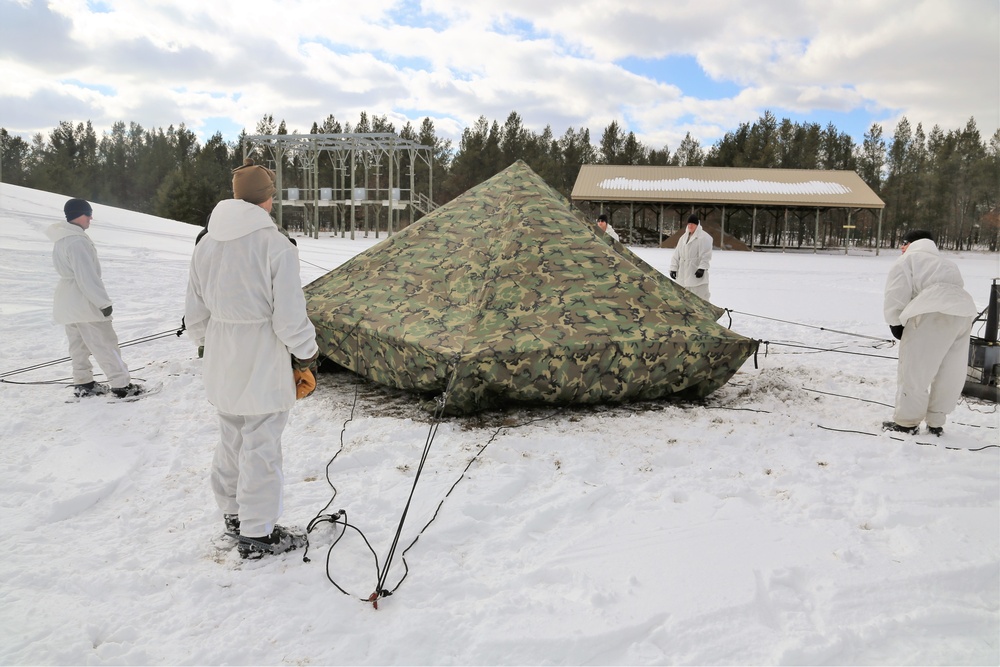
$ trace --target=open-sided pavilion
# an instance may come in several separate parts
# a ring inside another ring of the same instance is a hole
[[[609,214],[613,226],[634,242],[649,241],[651,236],[661,242],[692,213],[721,226],[723,239],[727,233],[743,241],[752,249],[768,247],[811,247],[815,251],[833,242],[847,250],[852,243],[852,230],[862,228],[878,252],[884,203],[854,171],[708,167],[681,167],[614,165],[582,165],[570,198],[580,207]]]

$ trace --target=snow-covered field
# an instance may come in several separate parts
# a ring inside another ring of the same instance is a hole
[[[299,552],[245,564],[229,546],[206,479],[217,430],[214,410],[204,398],[199,362],[189,339],[177,336],[195,227],[97,205],[92,227],[122,342],[164,333],[122,350],[136,377],[163,390],[131,404],[100,398],[73,403],[63,384],[8,384],[67,380],[68,362],[10,375],[10,371],[66,357],[65,333],[50,318],[55,277],[44,227],[61,218],[63,197],[2,184],[0,191],[0,375],[0,639],[0,664],[999,664],[1000,660],[1000,455],[997,405],[965,399],[951,416],[944,436],[891,437],[878,431],[893,403],[896,353],[880,314],[884,275],[898,252],[843,254],[715,252],[712,301],[732,310],[732,329],[772,344],[703,405],[649,404],[582,410],[520,410],[441,422],[435,432],[413,400],[358,383],[347,373],[320,375],[318,392],[297,404],[285,434],[285,525],[305,526],[318,512],[344,509],[352,527],[330,552],[343,527],[323,522],[312,532],[308,563]],[[299,238],[303,280],[310,281],[375,243],[375,239]],[[980,309],[1000,268],[997,255],[966,253],[954,256]],[[434,437],[384,586],[395,593],[374,606],[362,600],[375,590],[426,443]],[[672,250],[636,249],[643,258],[665,271]]]

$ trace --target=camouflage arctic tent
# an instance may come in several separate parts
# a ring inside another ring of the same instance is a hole
[[[757,342],[734,333],[715,322],[725,312],[673,283],[628,250],[573,214],[568,202],[520,161],[305,287],[309,316],[316,325],[321,353],[330,360],[373,381],[401,389],[446,394],[446,412],[468,413],[507,402],[566,404],[616,402],[678,395],[703,397],[724,384],[756,349]]]

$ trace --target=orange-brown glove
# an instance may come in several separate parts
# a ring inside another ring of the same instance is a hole
[[[295,382],[297,399],[301,399],[311,394],[316,389],[316,381],[312,371],[307,368],[303,370],[293,370],[293,374]]]

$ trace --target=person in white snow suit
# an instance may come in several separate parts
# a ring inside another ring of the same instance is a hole
[[[112,324],[112,302],[103,283],[100,264],[94,244],[86,232],[89,228],[93,217],[92,207],[86,200],[74,198],[64,204],[65,222],[56,223],[46,229],[46,235],[54,242],[53,263],[59,276],[54,296],[53,313],[55,321],[65,327],[72,366],[74,395],[84,397],[105,394],[110,390],[114,396],[121,398],[138,395],[144,391],[141,385],[132,383],[129,370],[122,358],[116,333]],[[107,384],[94,381],[92,355],[108,379]]]
[[[964,282],[957,264],[941,256],[930,231],[912,230],[902,237],[902,256],[889,268],[884,297],[884,317],[894,337],[900,341],[897,374],[897,389],[893,420],[884,422],[883,429],[914,434],[918,433],[921,422],[926,422],[929,432],[938,436],[942,435],[946,416],[953,411],[960,397],[966,378],[971,329],[977,310],[973,299],[964,289]]]
[[[233,173],[233,199],[220,201],[212,211],[204,238],[195,246],[190,269],[185,312],[186,326],[196,345],[204,346],[203,376],[207,398],[219,410],[220,434],[211,469],[211,486],[229,532],[237,537],[241,558],[256,558],[293,549],[305,543],[305,535],[275,524],[283,509],[283,485],[281,437],[297,395],[293,365],[307,368],[319,355],[314,326],[308,318],[300,278],[298,248],[282,235],[270,217],[275,189],[273,172],[248,160]]]
[[[597,219],[597,226],[610,237],[616,241],[620,241],[620,237],[610,224],[607,214],[600,214]]]
[[[702,228],[698,216],[692,213],[688,218],[685,232],[678,241],[675,251],[672,256],[669,276],[678,283],[706,301],[710,300],[709,281],[709,269],[712,257],[712,237]]]

